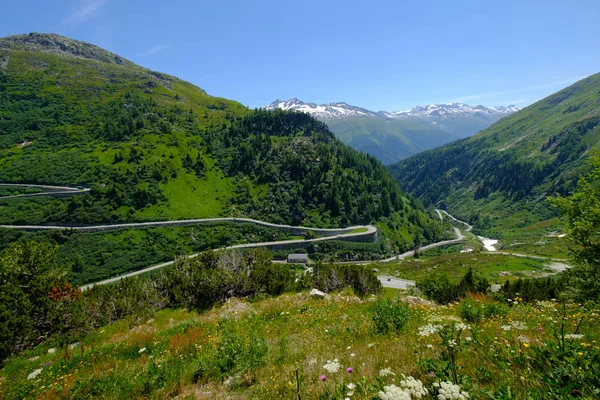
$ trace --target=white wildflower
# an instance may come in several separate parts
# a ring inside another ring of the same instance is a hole
[[[341,366],[337,359],[332,360],[334,361],[328,360],[327,363],[322,367],[325,369],[329,372],[331,373],[335,373],[339,371],[341,368]]]
[[[448,346],[453,347],[457,346],[457,344],[456,340],[449,340],[447,343]]]
[[[445,382],[434,383],[434,387],[436,387],[438,392],[437,399],[440,400],[451,400],[455,399],[464,400],[469,398],[467,391],[462,391],[459,385],[455,385],[448,381]]]
[[[567,334],[563,337],[566,339],[581,339],[585,336],[582,334]]]
[[[36,369],[36,370],[29,374],[27,379],[30,380],[36,378],[42,371],[42,369]]]
[[[440,330],[444,327],[443,326],[438,324],[428,324],[418,328],[418,335],[421,336],[430,336],[435,334]]]
[[[378,397],[382,400],[411,400],[410,390],[402,389],[392,384],[392,385],[388,386],[384,386],[383,391],[378,392]]]
[[[465,329],[470,329],[470,326],[461,322],[455,324],[455,329],[458,331],[467,330]]]
[[[390,375],[395,376],[395,373],[392,372],[390,367],[383,369],[379,371],[379,376],[385,377],[386,376]]]
[[[466,336],[465,339],[467,342],[471,342],[472,341],[472,337],[470,336]]]
[[[142,348],[139,350],[139,353],[141,353],[145,351],[146,351],[146,347]]]
[[[428,393],[427,389],[423,387],[423,385],[421,381],[414,378],[412,376],[406,377],[402,375],[404,379],[400,381],[400,385],[402,386],[404,390],[408,390],[412,397],[418,399],[422,398]]]
[[[517,340],[518,340],[522,343],[530,343],[530,339],[528,337],[521,335],[520,334],[517,338]]]
[[[515,329],[520,330],[525,330],[527,329],[527,325],[525,323],[518,321],[514,321],[509,324]]]
[[[502,329],[505,331],[509,331],[512,330],[512,326],[510,325],[502,325],[501,328]]]
[[[354,394],[354,390],[356,386],[354,383],[350,383],[346,385],[346,386],[349,391],[345,394],[349,397],[350,397]]]

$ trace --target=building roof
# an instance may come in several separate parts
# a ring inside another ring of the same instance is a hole
[[[288,254],[287,258],[290,259],[308,260],[308,254],[302,253],[298,253],[296,254]]]

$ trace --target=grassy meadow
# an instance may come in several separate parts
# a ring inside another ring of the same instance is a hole
[[[123,320],[92,332],[77,344],[46,343],[9,360],[0,374],[0,397],[8,399],[112,398],[133,399],[151,398],[246,399],[331,399],[418,398],[414,397],[381,397],[400,389],[416,384],[404,376],[411,376],[422,383],[424,398],[440,398],[434,384],[450,381],[474,399],[545,398],[593,398],[593,390],[598,387],[600,323],[600,308],[595,304],[585,306],[573,303],[545,302],[522,304],[516,299],[501,304],[481,296],[444,306],[423,302],[409,307],[390,299],[399,294],[388,290],[383,297],[357,298],[350,289],[321,299],[311,298],[306,292],[253,301],[235,299],[202,314],[182,309],[167,309],[137,320]]]

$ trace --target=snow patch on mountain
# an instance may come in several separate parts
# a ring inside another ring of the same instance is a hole
[[[472,116],[488,116],[503,117],[521,109],[515,105],[493,107],[489,108],[481,105],[475,106],[454,102],[443,104],[433,104],[425,106],[418,106],[406,111],[389,112],[385,111],[375,112],[362,108],[350,105],[344,102],[329,103],[319,105],[315,103],[307,103],[295,98],[286,101],[276,100],[265,108],[268,110],[280,109],[285,110],[292,110],[307,113],[319,119],[326,120],[365,116],[379,117],[397,119],[411,119],[415,118],[442,119],[455,116],[467,117]]]
[[[377,113],[358,107],[352,106],[346,103],[342,102],[331,103],[319,105],[315,103],[306,103],[296,98],[285,101],[277,100],[266,107],[267,110],[281,109],[284,110],[290,110],[307,113],[319,119],[337,119],[358,116],[377,116]]]

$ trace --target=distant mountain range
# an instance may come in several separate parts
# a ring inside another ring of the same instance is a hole
[[[377,112],[340,102],[319,105],[315,103],[307,103],[296,98],[285,101],[276,100],[265,108],[269,110],[278,109],[305,112],[327,123],[332,131],[344,142],[356,149],[373,155],[387,165],[417,153],[463,138],[468,137],[488,127],[500,119],[521,109],[515,105],[496,107],[472,106],[456,102],[415,107],[409,110],[392,112],[382,111]]]

